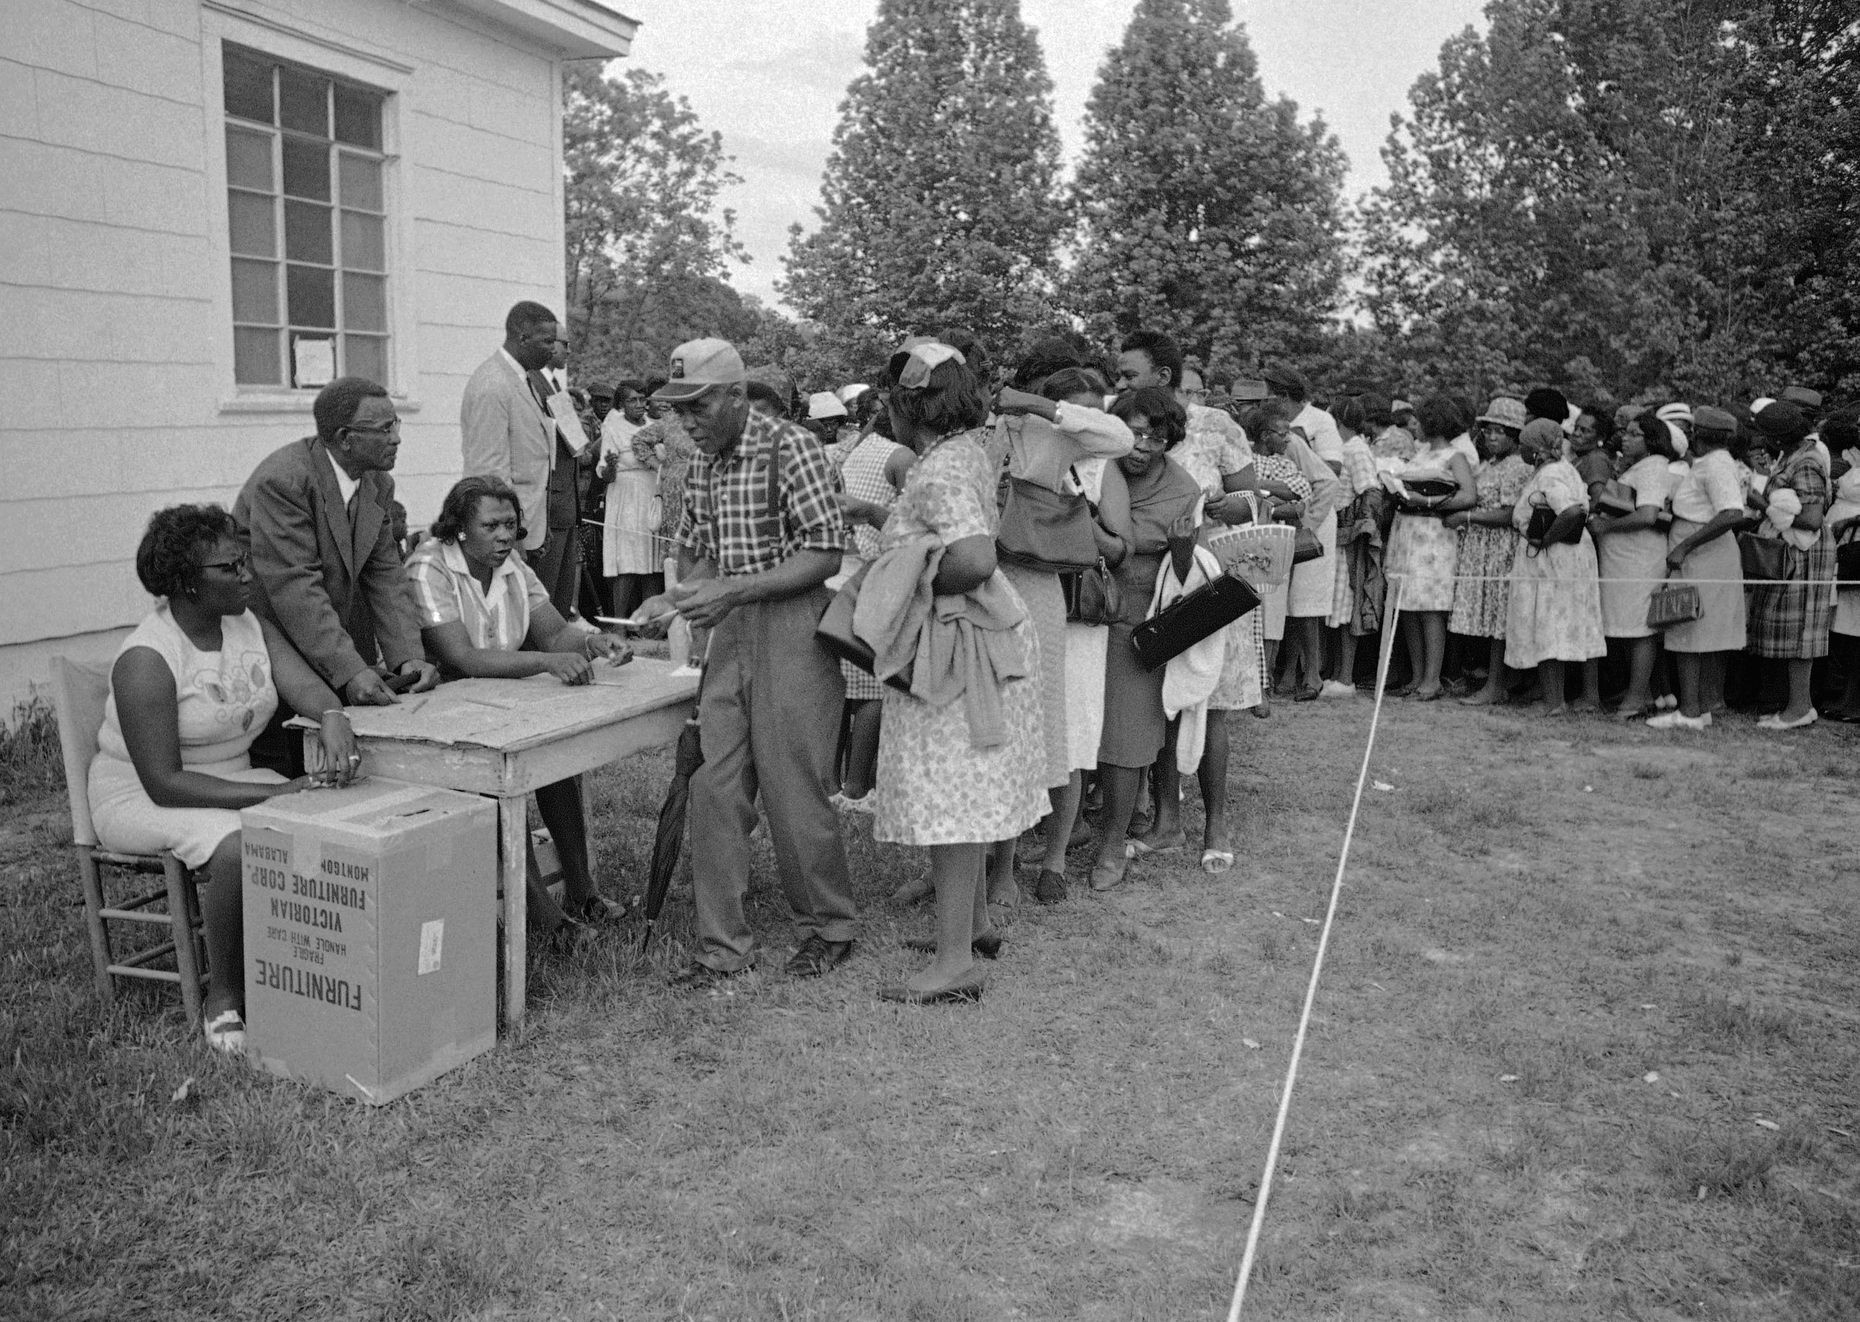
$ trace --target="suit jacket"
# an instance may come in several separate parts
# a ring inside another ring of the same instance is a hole
[[[249,545],[253,578],[252,607],[257,614],[276,623],[317,671],[337,690],[380,656],[391,670],[423,654],[413,593],[393,539],[388,509],[395,489],[387,473],[370,471],[359,479],[352,528],[326,447],[312,436],[283,447],[259,462],[234,504],[233,515]]]
[[[478,367],[467,382],[461,402],[461,430],[464,476],[491,475],[507,481],[518,494],[526,537],[523,546],[531,551],[543,545],[549,525],[548,494],[557,436],[554,420],[544,412],[528,385],[499,350]]]

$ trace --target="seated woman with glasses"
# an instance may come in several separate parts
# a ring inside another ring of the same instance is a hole
[[[160,603],[120,645],[87,788],[94,827],[104,848],[129,853],[173,852],[186,867],[203,873],[202,913],[206,928],[209,985],[204,1008],[205,1034],[212,1048],[231,1054],[244,1053],[244,997],[240,809],[318,783],[346,784],[361,762],[341,701],[277,628],[249,610],[250,567],[230,515],[217,505],[179,505],[152,515],[136,555],[140,583]],[[252,767],[248,750],[278,707],[280,697],[297,712],[317,715],[328,774],[288,781],[273,771]]]
[[[448,678],[520,678],[548,674],[571,686],[590,682],[597,657],[616,665],[631,659],[630,649],[610,635],[567,623],[551,603],[542,582],[516,551],[524,536],[517,493],[505,482],[489,475],[462,478],[448,492],[429,536],[407,561],[426,648]],[[618,920],[624,907],[600,894],[590,872],[585,809],[579,777],[570,777],[536,790],[537,806],[561,857],[565,895],[558,906],[532,866],[529,871],[530,922],[570,943],[581,941],[593,925]]]

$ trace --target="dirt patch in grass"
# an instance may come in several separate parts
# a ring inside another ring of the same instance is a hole
[[[926,862],[847,825],[867,918],[855,963],[818,983],[761,971],[713,997],[672,994],[663,978],[688,952],[690,904],[676,898],[652,953],[615,939],[569,961],[539,957],[522,1036],[397,1104],[374,1111],[211,1058],[182,1028],[172,1000],[132,993],[107,1014],[94,1001],[60,788],[25,777],[0,831],[0,1312],[27,1317],[826,1319],[1174,1319],[1221,1316],[1230,1294],[1367,728],[1367,702],[1286,707],[1266,723],[1238,717],[1232,797],[1244,833],[1235,870],[1210,880],[1188,852],[1142,861],[1123,890],[1021,913],[979,1008],[917,1011],[877,1003],[873,988],[919,960],[899,945],[930,922],[883,899]],[[1736,722],[1685,742],[1611,724],[1390,704],[1364,807],[1248,1307],[1257,1318],[1854,1318],[1860,1293],[1860,866],[1851,847],[1856,746],[1844,731],[1817,727],[1785,745]],[[637,889],[668,764],[651,756],[601,774],[595,797],[603,871],[613,891]],[[750,913],[777,955],[790,940],[764,842]]]

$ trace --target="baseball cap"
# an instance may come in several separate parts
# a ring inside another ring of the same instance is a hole
[[[667,384],[653,393],[652,398],[674,403],[693,400],[711,386],[740,384],[746,380],[746,371],[741,357],[731,344],[721,339],[707,338],[683,343],[671,352]]]

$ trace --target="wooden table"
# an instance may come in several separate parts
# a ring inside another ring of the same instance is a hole
[[[363,760],[362,773],[496,797],[499,811],[499,869],[504,905],[505,978],[504,1023],[513,1029],[523,1018],[526,983],[526,862],[527,796],[539,787],[586,772],[634,752],[673,743],[693,709],[698,682],[695,674],[677,674],[667,661],[640,659],[616,668],[596,661],[591,685],[569,687],[546,675],[523,680],[469,679],[446,683],[430,693],[408,697],[397,706],[348,708]]]

